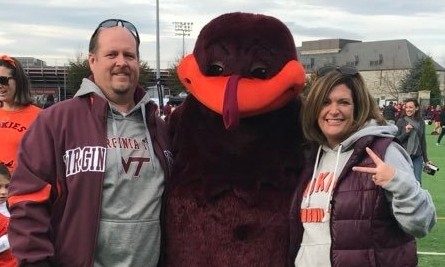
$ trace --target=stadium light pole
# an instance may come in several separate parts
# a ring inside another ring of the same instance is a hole
[[[64,75],[64,96],[63,100],[66,100],[67,94],[67,80],[66,82],[67,78],[67,66],[65,62],[64,65],[64,73],[63,71]],[[60,102],[60,97],[59,100]]]
[[[164,99],[162,85],[161,86],[160,69],[160,47],[159,26],[159,0],[156,0],[156,63],[157,67],[156,76],[156,84],[158,93],[160,113],[162,114],[164,105],[163,100]]]
[[[178,36],[182,36],[182,57],[186,56],[185,55],[185,36],[190,36],[190,32],[192,31],[193,23],[194,22],[173,22],[173,23],[175,26],[175,35]]]

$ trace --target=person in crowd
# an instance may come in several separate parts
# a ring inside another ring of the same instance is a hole
[[[439,105],[437,105],[435,109],[434,109],[432,121],[434,122],[434,129],[432,133],[430,134],[435,135],[439,135],[441,132],[440,116],[441,110],[441,106]]]
[[[396,120],[396,116],[397,110],[394,105],[392,101],[390,101],[388,105],[384,107],[383,111],[383,115],[387,122],[394,124]]]
[[[165,176],[169,174],[170,154],[167,148],[167,135],[164,121],[156,115],[157,106],[138,84],[139,74],[139,33],[131,22],[119,19],[109,19],[100,23],[90,38],[88,62],[93,76],[84,80],[74,98],[58,103],[43,111],[24,137],[21,148],[18,167],[11,180],[9,201],[11,216],[9,234],[12,250],[22,266],[157,266],[160,256],[161,232],[160,215]]]
[[[397,111],[396,114],[396,118],[395,122],[396,121],[401,117],[404,115],[404,108],[403,103],[397,103],[395,106]]]
[[[17,262],[11,252],[7,232],[9,221],[10,214],[8,210],[6,201],[7,199],[9,183],[11,178],[10,173],[6,165],[0,162],[0,266],[5,267],[13,267],[17,266]]]
[[[439,115],[439,121],[441,129],[440,133],[438,137],[436,145],[439,146],[440,146],[441,141],[443,137],[445,134],[445,105],[444,105],[441,110],[440,114]]]
[[[54,96],[51,94],[47,96],[46,99],[45,104],[44,102],[43,108],[45,109],[51,106],[55,103]]]
[[[433,117],[433,112],[434,110],[432,106],[431,105],[427,105],[429,106],[426,106],[424,114],[424,120],[428,121],[428,124],[431,125]]]
[[[417,181],[421,182],[422,169],[425,162],[429,162],[427,152],[427,147],[425,133],[425,128],[426,128],[424,120],[420,117],[420,107],[417,99],[412,98],[405,100],[405,115],[398,119],[396,124],[398,128],[398,131],[396,135],[397,138],[410,156],[413,164],[414,172]]]
[[[24,134],[37,116],[41,109],[32,104],[32,100],[30,90],[30,83],[20,62],[16,59],[7,55],[0,55],[0,161],[6,164],[10,172],[14,171],[17,165],[16,158],[19,144]]]
[[[415,237],[425,236],[435,224],[436,218],[435,208],[429,193],[421,188],[412,170],[410,157],[394,139],[397,129],[395,125],[387,124],[379,112],[376,104],[365,86],[363,78],[355,68],[350,66],[341,67],[324,67],[318,70],[318,77],[309,92],[303,109],[302,120],[303,131],[307,139],[314,144],[313,150],[308,153],[306,166],[301,175],[301,183],[294,196],[291,211],[291,259],[298,267],[315,266],[417,266],[417,255]]]

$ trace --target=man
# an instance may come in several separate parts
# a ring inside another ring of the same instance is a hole
[[[441,107],[440,105],[436,105],[436,107],[433,112],[434,129],[432,133],[430,134],[435,135],[439,135],[441,132],[441,125],[440,121]]]
[[[164,176],[169,174],[169,153],[166,149],[165,129],[163,121],[157,116],[156,106],[138,85],[139,71],[139,35],[134,25],[127,21],[111,19],[101,23],[91,37],[89,49],[89,64],[93,75],[88,79],[84,79],[79,90],[73,99],[58,103],[44,110],[24,137],[19,154],[18,168],[11,181],[9,202],[11,210],[10,241],[13,253],[24,266],[152,266],[156,266],[159,258],[161,234],[160,221],[161,197],[163,193]]]

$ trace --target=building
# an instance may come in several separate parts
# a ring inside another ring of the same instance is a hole
[[[359,70],[372,94],[381,106],[390,100],[404,100],[397,90],[401,80],[414,66],[417,61],[427,55],[420,50],[407,40],[394,40],[363,42],[358,40],[336,39],[322,39],[324,40],[307,41],[303,42],[301,47],[297,48],[300,60],[309,75],[319,68],[328,65],[338,65],[336,66],[349,65],[354,66]],[[443,99],[445,95],[445,69],[435,62],[436,73],[438,74],[439,84]]]
[[[49,66],[42,60],[31,57],[16,57],[21,63],[24,69],[30,80],[31,84],[31,93],[33,97],[37,104],[43,104],[46,99],[46,96],[52,94],[57,102],[58,101],[65,98],[66,77],[67,73],[67,66]]]

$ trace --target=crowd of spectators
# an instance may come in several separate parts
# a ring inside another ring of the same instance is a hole
[[[431,134],[434,135],[439,135],[441,127],[440,122],[440,113],[445,107],[441,107],[440,105],[429,105],[421,108],[421,116],[429,125],[434,124],[434,128]],[[401,102],[395,102],[391,101],[387,104],[380,107],[380,109],[382,114],[387,121],[392,122],[397,121],[399,118],[404,116],[405,103]]]
[[[404,103],[398,103],[391,101],[387,104],[380,108],[383,116],[387,121],[391,123],[395,123],[398,119],[404,115]]]

